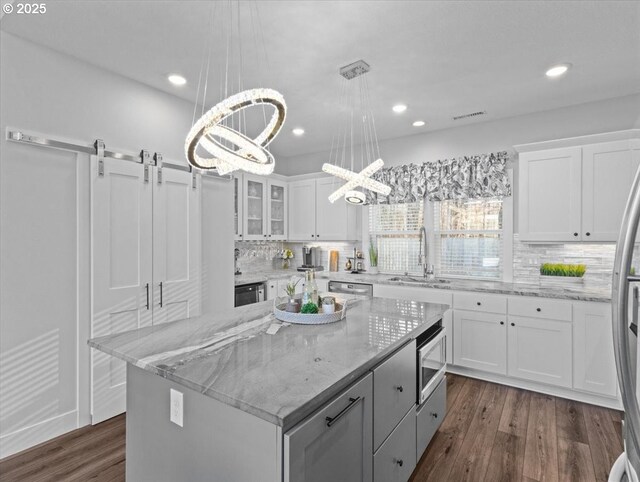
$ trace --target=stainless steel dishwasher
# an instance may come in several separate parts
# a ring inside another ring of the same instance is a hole
[[[329,292],[357,295],[362,295],[372,297],[373,295],[373,284],[357,283],[334,281],[329,281],[328,288]]]

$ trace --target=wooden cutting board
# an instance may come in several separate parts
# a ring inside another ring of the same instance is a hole
[[[329,254],[329,270],[333,272],[337,272],[338,271],[339,261],[338,262],[339,256],[339,252],[334,250],[331,250]]]

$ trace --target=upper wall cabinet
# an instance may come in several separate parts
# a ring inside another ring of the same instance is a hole
[[[640,139],[630,139],[571,147],[524,152],[519,155],[519,234],[521,241],[542,242],[595,241],[616,241],[620,227],[622,215],[636,170],[640,164]]]
[[[241,191],[236,190],[236,197],[242,200],[242,211],[243,215],[242,232],[235,239],[248,240],[285,240],[287,236],[287,187],[286,183],[262,177],[248,175],[244,174]]]
[[[360,220],[359,207],[347,204],[343,199],[330,204],[328,197],[339,185],[334,178],[321,178],[308,180],[289,182],[289,241],[345,241],[357,239],[360,227]]]

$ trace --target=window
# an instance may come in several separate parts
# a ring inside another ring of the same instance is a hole
[[[440,276],[497,279],[502,278],[503,262],[503,203],[501,199],[481,199],[483,200],[442,201],[433,203],[434,223],[434,241],[433,259],[436,266],[436,273]]]
[[[422,273],[422,268],[418,265],[419,245],[419,231],[424,221],[424,202],[388,205],[369,205],[369,231],[372,242],[376,244],[378,251],[378,267],[381,272],[390,273]]]

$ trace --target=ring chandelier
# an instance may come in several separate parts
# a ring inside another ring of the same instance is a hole
[[[283,96],[278,92],[272,89],[251,89],[236,94],[215,105],[194,124],[187,136],[185,143],[185,153],[190,165],[200,169],[216,169],[220,175],[227,174],[235,170],[240,169],[257,175],[267,175],[273,172],[275,164],[273,155],[264,148],[275,138],[281,129],[286,116],[286,104]],[[255,105],[272,105],[275,110],[270,120],[263,130],[254,140],[237,131],[222,124],[224,120],[234,113]],[[196,152],[199,145],[214,157],[206,158],[201,156]],[[232,149],[221,143],[218,139],[226,140],[238,149]]]
[[[226,3],[212,2],[209,30],[211,36],[207,57],[204,49],[198,84],[192,126],[185,139],[185,156],[192,167],[204,170],[214,170],[220,175],[226,175],[236,170],[240,170],[259,175],[269,175],[274,171],[275,163],[274,157],[266,148],[280,131],[285,121],[287,107],[283,96],[275,90],[267,88],[244,89],[242,72],[244,63],[243,57],[241,25],[251,25],[254,29],[260,25],[257,2],[246,4],[250,18],[248,22],[241,21],[240,1]],[[226,44],[226,62],[213,69],[223,73],[220,87],[222,100],[216,104],[205,113],[204,111],[213,47]],[[262,108],[265,125],[261,132],[254,139],[246,135],[246,109],[252,107]],[[237,78],[239,82],[230,89],[238,88],[238,93],[228,96],[228,91],[232,80]],[[195,114],[199,103],[203,106],[200,118],[195,123]],[[258,39],[258,33],[254,31],[255,45],[264,44],[264,38]],[[265,107],[273,107],[273,112],[268,122]],[[215,42],[214,33],[220,33],[223,41]],[[204,86],[200,102],[201,82],[205,71]],[[220,4],[221,12],[215,12]],[[233,74],[234,66],[239,71]],[[254,15],[258,17],[256,22]]]
[[[365,74],[369,72],[370,67],[365,61],[361,60],[343,67],[339,71],[340,75],[346,79],[343,83],[343,91],[339,101],[339,105],[348,105],[350,109],[342,127],[338,128],[337,142],[332,144],[329,162],[323,164],[322,170],[327,173],[347,182],[330,195],[328,199],[332,204],[343,196],[347,203],[361,205],[366,203],[366,196],[359,188],[365,189],[388,196],[391,191],[390,187],[371,178],[373,174],[381,169],[384,164],[380,154],[374,117],[370,105],[369,90]],[[354,146],[358,146],[360,150],[361,171],[357,172],[355,166]],[[377,159],[373,162],[365,166],[365,162],[370,159]],[[359,119],[362,123],[354,125],[354,119]],[[359,78],[349,86],[350,80]],[[346,169],[349,162],[351,169]]]

